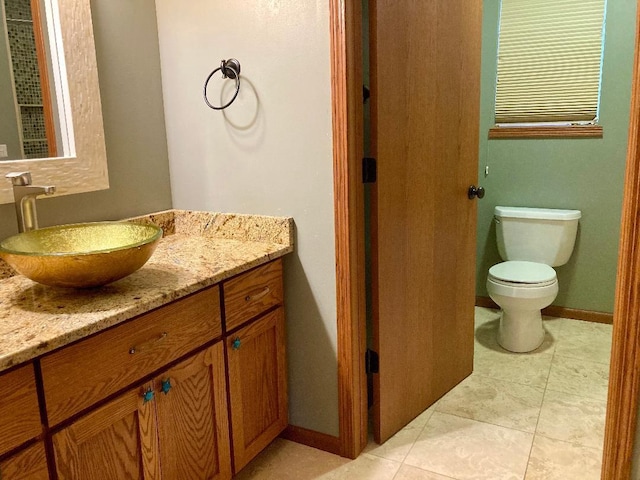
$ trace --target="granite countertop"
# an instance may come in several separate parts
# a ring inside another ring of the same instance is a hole
[[[163,228],[164,234],[151,258],[141,269],[129,276],[105,286],[86,290],[57,288],[41,285],[13,272],[3,261],[0,267],[0,371],[35,358],[43,354],[180,298],[293,251],[293,222],[292,218],[171,210],[129,219],[141,223],[155,223]]]

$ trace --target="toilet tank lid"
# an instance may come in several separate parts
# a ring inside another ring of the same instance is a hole
[[[495,217],[510,218],[523,218],[536,219],[559,220],[573,220],[581,218],[581,210],[554,209],[544,208],[518,207],[496,206],[494,212]]]

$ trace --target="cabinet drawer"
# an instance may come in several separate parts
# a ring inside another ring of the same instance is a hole
[[[282,270],[282,261],[278,259],[234,278],[224,284],[224,296],[226,327],[227,331],[231,330],[272,307],[282,303],[283,299]]]
[[[0,462],[0,479],[13,480],[48,480],[49,476],[44,445],[43,442],[39,442],[19,452]]]
[[[222,334],[221,324],[219,288],[215,286],[152,311],[123,324],[41,358],[41,364],[44,390],[49,424],[54,425],[114,393]]]
[[[0,375],[0,422],[2,434],[0,434],[0,455],[39,435],[42,431],[33,364],[29,364],[14,370]]]

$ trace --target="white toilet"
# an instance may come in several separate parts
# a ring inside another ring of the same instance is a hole
[[[498,251],[504,261],[490,268],[487,280],[487,288],[489,295],[502,309],[497,342],[504,348],[513,352],[526,352],[534,350],[542,344],[545,334],[540,310],[550,305],[558,294],[558,283],[554,267],[564,265],[570,259],[574,246],[581,212],[577,210],[568,210],[496,206],[494,213]]]

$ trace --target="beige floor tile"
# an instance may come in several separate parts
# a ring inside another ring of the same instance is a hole
[[[553,357],[553,354],[516,354],[503,351],[497,351],[486,349],[480,349],[476,348],[474,359],[474,373],[483,376],[492,378],[531,386],[544,388],[546,384]]]
[[[556,350],[556,354],[562,356],[582,359],[600,363],[609,363],[611,351],[612,325],[610,325],[588,322],[573,320],[575,321],[566,322],[559,335]]]
[[[547,332],[549,332],[556,340],[563,330],[563,326],[568,322],[573,321],[568,319],[548,316],[543,316],[543,326]]]
[[[471,479],[478,480],[496,480],[509,479],[518,480],[523,478],[533,437],[532,434],[441,413],[435,411],[422,433],[405,460],[405,464],[461,480]]]
[[[594,448],[602,448],[603,443],[606,405],[604,401],[596,400],[551,390],[547,390],[544,397],[536,433],[551,438]]]
[[[533,446],[525,479],[530,480],[600,480],[602,453],[600,449],[585,447],[536,435],[534,439]]]
[[[544,389],[480,376],[474,373],[457,386],[440,400],[436,409],[438,412],[450,414],[533,433],[536,427],[544,393]]]
[[[244,468],[233,480],[341,480],[345,479],[356,480],[392,480],[400,467],[400,463],[367,454],[362,454],[355,460],[351,460],[286,440],[276,439],[273,443]]]
[[[607,400],[609,373],[609,365],[605,363],[599,363],[586,360],[560,356],[556,354],[553,360],[547,385],[547,389],[564,392],[595,399],[603,401]]]
[[[372,455],[363,453],[356,459],[318,477],[309,477],[314,479],[321,480],[393,480],[399,470],[401,463],[389,460]],[[308,477],[299,477],[299,480],[304,480]]]
[[[394,480],[450,480],[453,478],[451,477],[441,475],[404,464],[403,464],[398,472],[394,478]]]
[[[474,318],[476,326],[480,325],[489,321],[493,321],[499,319],[500,315],[499,310],[492,309],[481,307],[475,307],[475,316]]]
[[[428,409],[417,417],[404,428],[380,446],[373,441],[373,436],[370,435],[369,442],[364,451],[366,453],[398,462],[402,462],[417,439],[429,419],[435,410],[435,405]]]
[[[296,443],[281,439],[276,439],[261,453],[254,459],[236,476],[233,480],[302,480],[322,478],[349,463],[349,460],[329,453]]]

